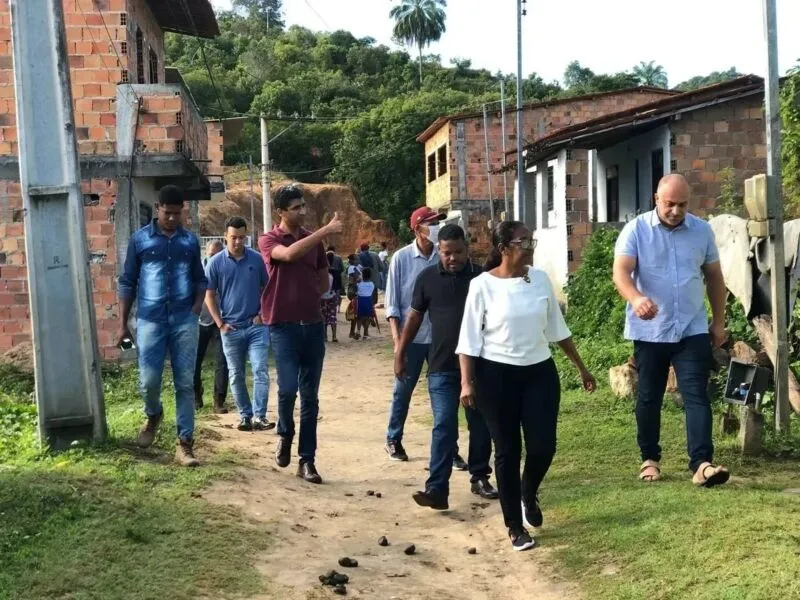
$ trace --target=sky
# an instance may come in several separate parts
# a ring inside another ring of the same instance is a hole
[[[654,61],[665,68],[672,86],[694,76],[735,67],[739,72],[763,75],[766,63],[762,18],[762,0],[550,0],[527,0],[528,13],[523,22],[523,74],[537,72],[545,81],[560,80],[567,63],[577,60],[597,73],[606,73],[628,70],[640,61]],[[453,58],[470,58],[472,66],[516,74],[516,0],[449,0],[447,10],[447,31],[440,42],[434,44],[425,52],[440,55],[445,66]],[[348,30],[357,37],[371,37],[391,47],[397,47],[391,40],[392,21],[387,14],[397,0],[282,0],[286,25],[297,24],[316,31]],[[800,36],[796,33],[800,18],[800,0],[777,0],[780,74],[800,60]],[[230,8],[230,0],[211,0],[216,8]]]

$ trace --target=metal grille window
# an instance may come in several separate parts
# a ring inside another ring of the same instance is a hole
[[[566,202],[566,211],[569,212],[573,211],[573,199],[567,199]]]
[[[574,260],[574,255],[572,250],[568,250],[568,262],[573,262]]]
[[[567,174],[566,177],[566,184],[567,186],[571,186],[573,183],[573,178],[572,174]]]
[[[573,226],[571,225],[567,225],[567,234],[568,236],[572,236],[573,232]]]
[[[572,160],[572,149],[567,149],[566,152],[566,159],[568,160]]]
[[[554,169],[552,166],[547,168],[547,210],[550,211],[554,210]]]
[[[128,43],[124,41],[120,43],[120,51],[122,55],[127,55],[128,51]]]
[[[674,159],[670,161],[670,171],[672,172],[676,172],[677,170],[677,160],[674,160]]]
[[[122,26],[126,26],[127,24],[127,13],[120,13],[120,25]]]
[[[156,53],[151,49],[149,51],[149,59],[150,83],[155,84],[159,83],[159,68],[158,57]]]
[[[185,149],[185,145],[183,140],[177,140],[176,143],[176,152],[179,153],[183,153]]]
[[[183,124],[182,123],[182,114],[183,113],[180,112],[176,113],[176,123],[179,125]]]
[[[124,83],[129,83],[129,73],[127,69],[122,69],[121,76],[121,82]]]
[[[136,36],[136,52],[137,74],[136,83],[142,84],[145,83],[144,62],[144,45],[143,34],[141,30],[137,27]]]

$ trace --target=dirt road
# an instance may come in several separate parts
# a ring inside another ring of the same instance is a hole
[[[256,558],[258,567],[269,582],[265,598],[302,599],[334,597],[329,588],[323,590],[317,577],[332,568],[349,574],[348,597],[384,599],[467,600],[526,597],[541,600],[567,600],[580,597],[574,587],[555,577],[546,546],[522,553],[513,552],[507,539],[497,501],[487,502],[469,492],[469,474],[454,471],[451,482],[450,510],[443,513],[417,507],[410,494],[424,485],[430,440],[429,405],[424,380],[417,389],[406,428],[404,444],[411,459],[406,463],[390,462],[383,449],[392,381],[392,359],[386,335],[364,342],[346,341],[346,331],[338,345],[329,344],[322,381],[317,464],[325,484],[311,485],[295,477],[297,458],[293,453],[291,466],[279,470],[273,460],[277,437],[273,432],[241,433],[230,427],[238,420],[235,414],[226,415],[211,424],[222,435],[218,443],[252,458],[252,468],[243,469],[238,481],[220,483],[203,495],[210,501],[240,507],[246,515],[274,532],[274,544],[268,554]],[[269,403],[269,419],[276,419],[276,379],[272,373]],[[359,567],[343,570],[336,562],[345,555],[359,560]],[[409,544],[416,544],[416,554],[408,557],[403,551]],[[381,548],[376,541],[385,534],[391,545]],[[466,431],[461,432],[461,447],[466,449]]]

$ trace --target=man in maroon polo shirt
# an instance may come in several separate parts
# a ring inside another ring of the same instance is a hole
[[[268,270],[269,282],[262,296],[262,318],[269,326],[278,379],[278,427],[279,442],[275,457],[278,466],[285,467],[289,465],[295,426],[293,414],[298,390],[300,395],[300,430],[298,447],[299,465],[297,476],[311,483],[322,483],[321,478],[315,467],[316,431],[319,405],[318,392],[325,352],[325,328],[320,306],[320,296],[329,289],[328,264],[322,240],[328,236],[342,232],[342,224],[337,215],[326,225],[313,233],[303,228],[306,212],[302,188],[296,185],[281,187],[274,199],[281,219],[279,225],[259,238],[259,248]]]

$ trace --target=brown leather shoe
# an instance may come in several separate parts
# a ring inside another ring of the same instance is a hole
[[[162,413],[153,417],[148,416],[146,421],[139,430],[137,438],[137,443],[140,448],[149,448],[154,442],[157,430],[163,418],[163,410]]]
[[[302,479],[310,483],[318,484],[322,484],[322,479],[317,471],[313,462],[304,462],[299,465],[297,473],[297,477]]]
[[[178,439],[176,445],[176,451],[175,460],[180,466],[189,467],[196,467],[200,465],[199,461],[195,456],[193,450],[193,440],[191,439],[186,440]]]
[[[278,442],[278,446],[275,455],[276,462],[279,467],[284,468],[290,464],[291,456],[292,439],[288,437],[284,437],[280,436]]]

